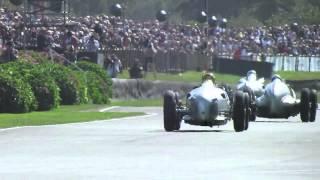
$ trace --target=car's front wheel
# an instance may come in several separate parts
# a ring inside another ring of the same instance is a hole
[[[246,126],[247,117],[246,112],[246,101],[244,93],[240,91],[237,91],[234,96],[233,107],[233,112],[232,116],[233,120],[234,128],[236,132],[240,132],[244,130],[245,130]]]
[[[310,107],[311,109],[310,102],[310,90],[306,88],[304,88],[303,90],[302,88],[301,94],[300,111],[300,115],[302,122],[309,122],[310,116]]]
[[[256,99],[254,93],[251,88],[246,87],[243,91],[247,93],[248,93],[249,99],[249,109],[250,107],[249,121],[255,121],[256,119],[256,108],[255,103]]]
[[[176,94],[172,91],[167,91],[164,95],[163,111],[164,119],[164,128],[166,131],[170,131],[179,130],[180,128],[180,120],[178,117],[176,109],[177,107],[177,100]]]

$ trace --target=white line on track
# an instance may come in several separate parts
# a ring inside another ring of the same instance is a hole
[[[99,110],[99,112],[104,112],[109,111],[113,109],[120,108],[120,106],[113,106],[111,107],[110,107]]]

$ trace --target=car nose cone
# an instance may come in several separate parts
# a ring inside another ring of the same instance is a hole
[[[208,100],[201,97],[195,97],[190,100],[191,104],[191,114],[193,119],[202,121],[211,120],[216,118],[218,114],[218,106],[217,99],[216,99],[209,101]]]

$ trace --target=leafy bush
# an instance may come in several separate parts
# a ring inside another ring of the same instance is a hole
[[[0,112],[13,113],[21,113],[30,112],[36,109],[37,107],[36,99],[32,91],[32,89],[30,85],[23,79],[13,76],[12,77],[12,73],[0,73],[0,95],[1,93],[0,100]]]
[[[111,78],[107,76],[106,72],[103,68],[96,64],[84,61],[80,61],[82,62],[76,63],[77,67],[73,66],[72,69],[79,71],[85,71],[86,78],[88,88],[88,92],[90,100],[95,104],[102,104],[109,103],[112,96],[112,91],[111,86],[112,88],[112,83]]]
[[[44,58],[42,59],[36,54],[30,54],[28,56],[36,57],[34,61],[21,60],[0,65],[0,112],[29,112],[33,110],[49,110],[58,106],[59,104],[70,105],[89,102],[89,100],[96,104],[102,104],[109,103],[112,94],[111,89],[112,82],[103,69],[98,65],[86,62],[79,63],[80,68],[84,70],[83,71],[72,66],[66,67],[58,64],[54,64]]]
[[[108,85],[98,76],[93,72],[87,72],[87,77],[88,93],[91,101],[95,104],[105,104],[110,102],[109,98],[109,94]]]
[[[45,68],[53,78],[56,82],[60,89],[60,92],[61,104],[65,105],[69,105],[78,104],[82,101],[79,100],[81,99],[80,95],[80,82],[77,78],[77,77],[73,71],[61,65],[47,63]]]
[[[38,108],[37,110],[43,111],[50,110],[54,108],[58,107],[59,103],[60,103],[59,88],[55,81],[54,80],[50,75],[50,74],[45,71],[45,69],[40,67],[42,65],[38,65],[38,66],[32,69],[30,76],[27,77],[29,82],[36,97],[38,104]]]
[[[32,89],[37,101],[38,106],[37,110],[49,110],[58,106],[60,98],[59,95],[59,89],[57,85],[54,80],[46,70],[42,64],[33,64],[21,61],[17,61],[2,65],[3,69],[8,72],[11,72],[13,77],[18,77],[22,78],[31,85]]]
[[[85,104],[89,102],[88,91],[86,76],[84,73],[74,71],[75,76],[76,76],[79,81],[79,88],[80,102],[81,104]]]
[[[27,50],[22,50],[20,51],[19,52],[19,60],[22,61],[26,62],[30,64],[37,64],[46,63],[50,61],[47,53],[45,52],[39,52]]]

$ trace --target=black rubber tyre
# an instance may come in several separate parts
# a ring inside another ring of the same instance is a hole
[[[178,116],[176,110],[177,105],[176,98],[176,94],[172,91],[167,91],[164,95],[163,111],[164,119],[164,129],[169,132],[172,131],[181,129],[180,128],[180,121],[178,118]]]
[[[250,88],[246,87],[243,91],[247,93],[248,93],[249,97],[249,109],[250,107],[249,121],[255,121],[256,119],[256,108],[255,104],[256,98],[253,91]]]
[[[304,88],[303,90],[302,88],[301,94],[300,111],[300,115],[302,122],[309,122],[310,118],[310,107],[311,109],[310,102],[310,90],[306,88]]]
[[[244,93],[243,96],[244,94],[245,104],[245,121],[244,130],[247,130],[249,126],[249,119],[251,114],[251,110],[249,106],[250,104],[250,98],[248,93]]]
[[[318,109],[317,98],[317,94],[316,90],[311,90],[310,93],[310,99],[309,99],[311,104],[310,113],[310,122],[315,122],[317,107]]]
[[[246,113],[245,104],[245,100],[244,93],[240,91],[237,91],[234,96],[233,107],[233,113],[232,117],[233,117],[234,128],[236,132],[240,132],[244,130],[245,129]]]

